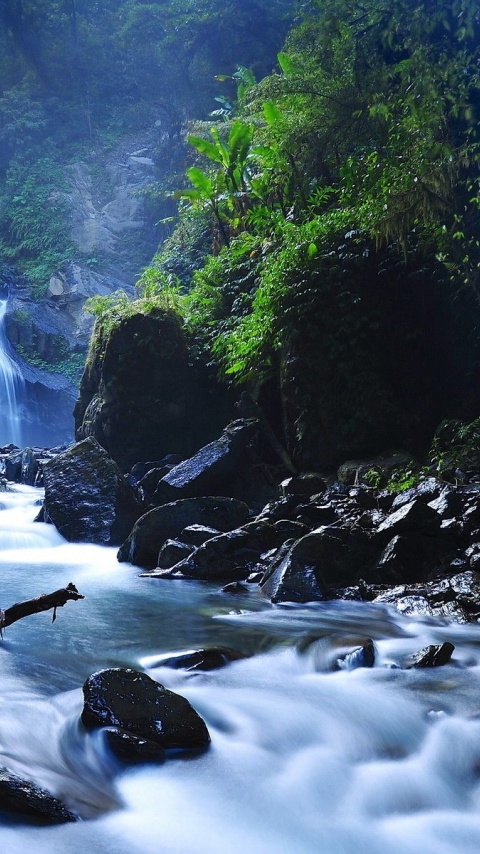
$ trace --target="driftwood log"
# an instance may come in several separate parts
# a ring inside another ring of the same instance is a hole
[[[62,607],[69,601],[76,601],[86,598],[80,594],[74,584],[70,583],[65,587],[48,594],[44,594],[36,598],[15,604],[3,611],[0,610],[0,632],[7,627],[19,620],[37,613],[53,609],[52,623],[56,618],[56,611],[58,607]]]

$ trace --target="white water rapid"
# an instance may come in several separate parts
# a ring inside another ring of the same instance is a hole
[[[72,580],[87,599],[65,605],[52,626],[50,614],[40,614],[9,626],[0,645],[0,765],[49,789],[86,820],[50,829],[29,826],[0,813],[2,850],[10,854],[85,854],[241,854],[478,854],[480,847],[480,627],[451,625],[430,619],[414,623],[384,607],[346,602],[273,608],[260,599],[228,597],[207,583],[140,579],[136,567],[117,563],[114,549],[65,543],[52,526],[32,522],[40,492],[17,486],[15,492],[0,494],[0,608],[60,587]],[[212,748],[199,758],[140,767],[119,774],[98,733],[86,734],[79,723],[84,678],[100,668],[121,665],[139,667],[170,688],[186,696],[207,722],[212,738]],[[160,653],[217,644],[228,645],[256,654],[216,672],[190,674],[157,666]],[[326,672],[324,664],[333,658],[337,632],[373,636],[378,659],[375,668]],[[450,640],[456,647],[451,665],[432,670],[398,669],[404,657],[429,643]],[[299,653],[295,643],[309,632],[325,638],[314,653]]]
[[[8,346],[4,330],[4,322],[7,306],[7,300],[0,300],[0,446],[12,443],[20,447],[22,446],[22,439],[21,422],[17,406],[19,396],[24,386],[24,381],[19,368],[8,353]]]

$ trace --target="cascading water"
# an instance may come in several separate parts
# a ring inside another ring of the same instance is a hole
[[[82,854],[89,850],[105,854],[311,854],[478,854],[480,843],[480,626],[453,625],[430,618],[413,622],[386,607],[354,602],[315,603],[309,606],[269,606],[263,599],[240,595],[233,600],[208,583],[139,579],[137,567],[116,562],[115,549],[65,542],[50,524],[33,523],[39,491],[21,487],[0,495],[0,608],[74,582],[86,600],[62,608],[54,625],[45,613],[12,624],[0,645],[0,766],[50,790],[86,820],[53,828],[32,827],[0,812],[2,849],[10,854]],[[187,697],[206,721],[212,738],[211,749],[197,758],[121,770],[108,752],[100,733],[86,733],[79,722],[83,680],[94,671],[111,665],[140,667],[169,688]],[[231,646],[254,655],[217,671],[198,673],[171,670],[161,665],[161,653],[216,644]],[[372,669],[328,671],[338,645],[337,632],[370,636],[375,640],[376,662]],[[405,657],[427,644],[451,641],[456,647],[452,664],[432,670],[408,670],[401,666]],[[315,633],[320,643],[301,653],[295,641]]]
[[[4,329],[4,320],[7,308],[7,300],[3,299],[0,303],[0,446],[12,443],[20,447],[22,446],[22,438],[21,421],[18,404],[24,388],[24,380],[18,367],[8,352],[8,345]]]

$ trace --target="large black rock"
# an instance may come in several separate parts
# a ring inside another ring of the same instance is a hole
[[[190,358],[187,340],[180,318],[170,311],[155,309],[147,314],[135,314],[122,320],[107,332],[98,324],[95,328],[74,414],[77,440],[93,435],[125,471],[139,461],[158,460],[166,454],[175,453],[184,458],[217,435],[232,415],[232,394],[217,382],[212,372]]]
[[[373,548],[371,541],[366,532],[357,528],[327,528],[321,527],[296,541],[279,563],[274,559],[274,571],[270,574],[268,570],[262,585],[264,594],[269,596],[274,602],[289,601],[303,602],[322,599],[329,595],[329,589],[355,583],[362,571],[372,558]]]
[[[128,534],[141,511],[133,491],[123,476],[117,465],[95,439],[89,438],[78,443],[46,463],[43,470],[45,487],[45,519],[53,523],[67,540],[75,542],[88,542],[113,545],[121,543]]]
[[[4,768],[0,768],[0,810],[21,816],[42,824],[57,824],[77,821],[76,816],[69,811],[61,802],[46,791],[33,783],[20,778]]]
[[[115,726],[132,734],[160,745],[164,750],[197,751],[206,749],[211,741],[206,724],[186,699],[172,692],[143,673],[132,669],[114,668],[100,671],[89,677],[83,686],[84,706],[81,718],[86,729]]]
[[[186,498],[203,495],[230,495],[232,479],[244,451],[258,429],[258,422],[254,419],[239,419],[229,424],[218,439],[201,448],[193,457],[182,462],[173,468],[161,479],[153,496],[154,503],[160,504]]]
[[[263,520],[251,522],[242,527],[208,540],[188,557],[180,561],[173,567],[173,571],[180,573],[185,577],[206,580],[236,580],[247,577],[260,559],[262,553],[280,545],[284,538],[282,533],[271,524]]]
[[[167,504],[149,511],[138,519],[126,541],[122,545],[118,553],[119,562],[128,561],[145,569],[152,569],[157,566],[159,552],[166,539],[176,539],[185,527],[195,524],[213,527],[222,532],[228,531],[238,527],[248,521],[249,513],[246,504],[235,499],[222,497],[201,497],[181,500]]]

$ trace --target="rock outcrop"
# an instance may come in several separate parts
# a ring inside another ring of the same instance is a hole
[[[125,471],[141,460],[156,460],[169,453],[178,453],[184,459],[219,434],[231,410],[231,399],[212,379],[191,364],[186,338],[180,320],[175,314],[157,309],[147,315],[136,314],[123,320],[104,336],[99,334],[94,337],[86,369],[81,382],[79,399],[75,408],[76,438],[95,437]]]

